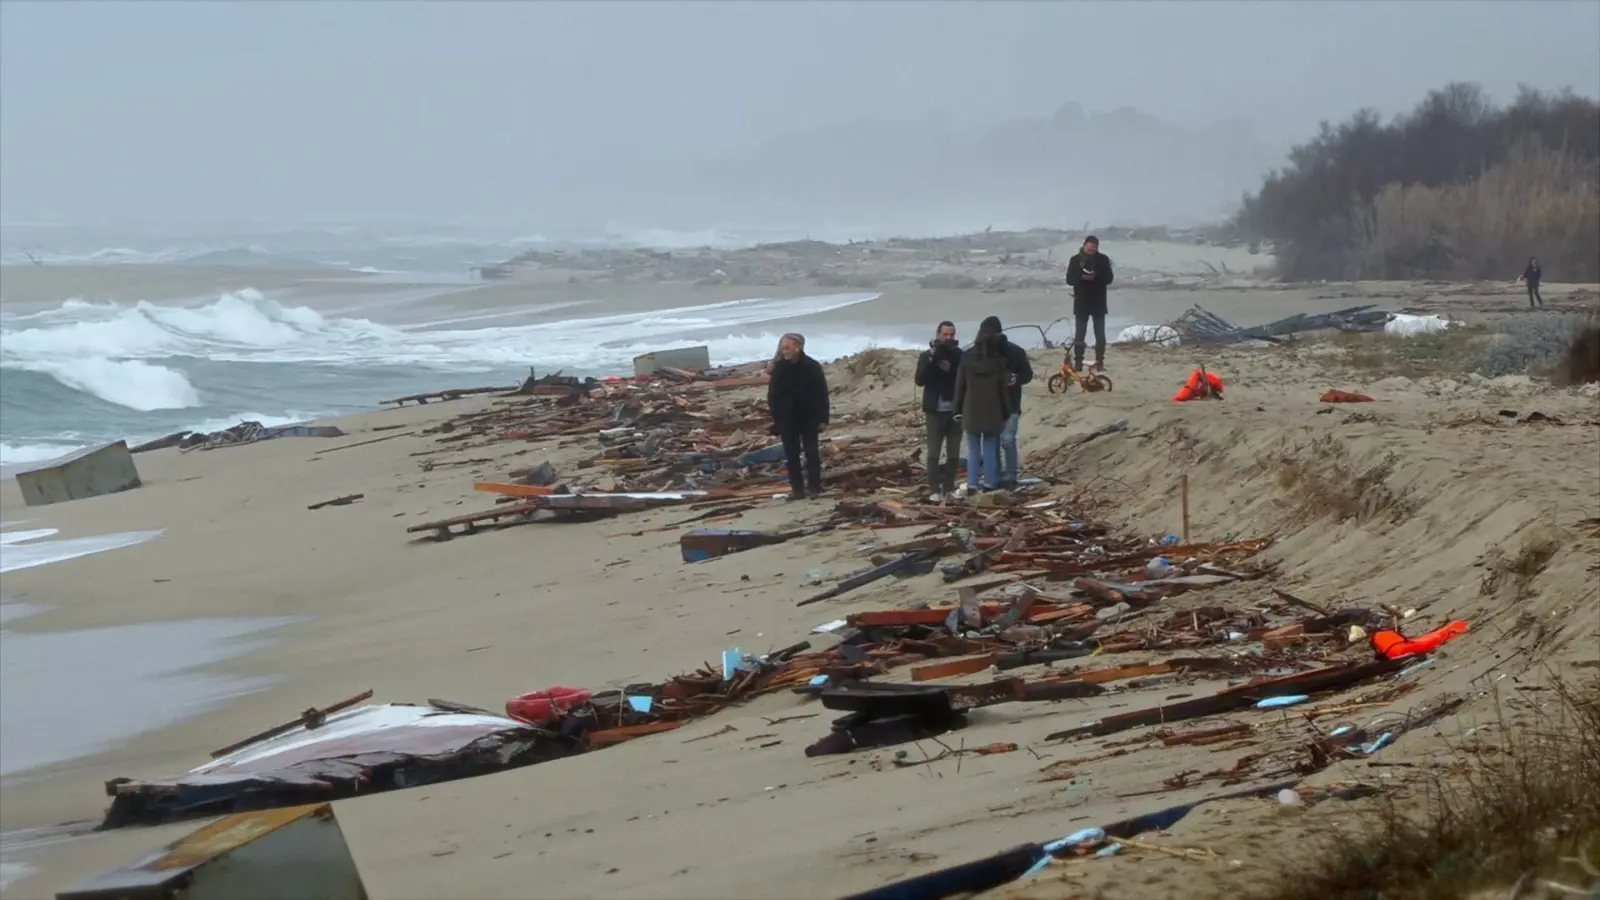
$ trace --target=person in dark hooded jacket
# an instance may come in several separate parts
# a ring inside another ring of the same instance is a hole
[[[791,486],[790,500],[819,497],[822,488],[819,434],[827,426],[830,416],[830,398],[826,376],[820,364],[804,353],[804,336],[791,333],[780,339],[778,355],[771,365],[768,389],[768,403],[773,424],[772,431],[782,439]]]
[[[967,471],[966,488],[968,493],[995,489],[999,482],[999,447],[1000,435],[1011,413],[1009,380],[1011,376],[1000,348],[999,331],[981,327],[977,339],[972,347],[966,351],[959,366],[954,398],[955,409],[967,438]]]
[[[1029,358],[1025,349],[1009,341],[1004,332],[1001,320],[995,316],[988,316],[980,325],[980,330],[987,329],[997,334],[996,347],[1006,363],[1008,373],[1007,382],[1010,413],[1000,435],[999,448],[1001,459],[999,486],[1008,490],[1016,488],[1020,473],[1020,458],[1018,442],[1023,386],[1031,382],[1034,375]]]

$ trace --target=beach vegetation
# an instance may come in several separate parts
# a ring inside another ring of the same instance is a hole
[[[1341,124],[1324,123],[1315,137],[1293,149],[1285,166],[1269,174],[1258,191],[1245,196],[1232,224],[1252,240],[1271,241],[1279,274],[1291,280],[1515,279],[1530,257],[1539,257],[1548,281],[1588,283],[1600,277],[1600,101],[1570,92],[1550,93],[1524,88],[1510,105],[1496,106],[1476,84],[1454,83],[1430,93],[1415,109],[1386,122],[1375,110],[1361,110]]]
[[[1600,894],[1600,677],[1573,683],[1560,681],[1537,694],[1537,703],[1519,699],[1498,704],[1495,720],[1468,729],[1422,776],[1407,779],[1406,800],[1386,795],[1375,807],[1346,817],[1351,820],[1302,838],[1313,844],[1278,875],[1258,883],[1257,889],[1231,892],[1258,900],[1331,900],[1383,897],[1387,900],[1435,900],[1441,898],[1522,898],[1592,897]]]
[[[1579,385],[1600,380],[1600,315],[1588,311],[1501,317],[1479,325],[1453,327],[1443,331],[1412,335],[1345,333],[1334,336],[1333,345],[1344,351],[1343,362],[1354,370],[1411,378],[1481,376],[1489,379],[1521,374],[1546,379],[1565,385]]]

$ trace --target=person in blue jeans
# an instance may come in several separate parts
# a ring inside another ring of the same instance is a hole
[[[1034,375],[1028,355],[1023,348],[1009,341],[1004,333],[1001,321],[997,316],[989,316],[980,325],[980,330],[987,328],[997,334],[996,347],[1006,365],[1009,414],[999,436],[999,449],[1001,456],[999,487],[1009,490],[1016,489],[1020,474],[1020,460],[1018,437],[1023,386],[1031,382]]]
[[[966,351],[957,370],[954,404],[956,415],[967,438],[967,471],[966,486],[969,493],[994,489],[1000,486],[1002,475],[999,464],[1000,437],[1010,415],[1010,382],[1012,378],[1001,350],[1000,331],[985,320],[972,347]]]

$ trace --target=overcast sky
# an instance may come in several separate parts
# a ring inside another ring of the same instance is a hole
[[[1480,81],[1498,100],[1510,97],[1519,83],[1600,93],[1600,2],[1409,2],[980,2],[737,2],[381,2],[204,0],[87,2],[0,1],[0,215],[3,219],[353,221],[386,219],[515,222],[553,184],[586,184],[664,157],[713,157],[822,122],[943,112],[974,124],[1046,114],[1070,100],[1089,110],[1128,107],[1191,125],[1243,115],[1262,136],[1286,145],[1364,105],[1397,112],[1448,80]]]

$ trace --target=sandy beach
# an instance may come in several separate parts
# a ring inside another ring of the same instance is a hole
[[[587,450],[579,441],[503,442],[467,454],[418,456],[441,446],[419,431],[488,401],[462,400],[337,418],[345,438],[289,438],[206,452],[157,451],[136,457],[145,485],[134,492],[26,509],[11,479],[0,490],[7,528],[57,528],[56,538],[160,530],[145,543],[5,574],[6,600],[32,609],[4,626],[19,637],[199,620],[273,620],[243,637],[182,637],[76,661],[101,673],[99,706],[117,707],[119,653],[204,662],[201,676],[232,680],[234,697],[183,698],[198,713],[108,738],[110,744],[0,781],[0,828],[15,837],[6,861],[28,867],[3,891],[8,898],[47,897],[78,879],[160,846],[195,825],[137,828],[60,840],[100,817],[108,778],[176,775],[241,736],[369,687],[381,702],[443,698],[497,710],[510,697],[555,683],[611,688],[691,670],[732,646],[759,653],[804,639],[815,625],[855,611],[948,601],[954,592],[935,575],[880,583],[823,604],[797,609],[803,572],[856,568],[862,543],[902,540],[903,531],[837,531],[691,566],[680,559],[672,509],[586,524],[534,523],[441,543],[412,541],[405,527],[490,506],[472,485],[548,459],[563,473]],[[1024,472],[1058,481],[1058,494],[1093,497],[1106,520],[1153,537],[1176,529],[1178,475],[1190,476],[1193,530],[1206,540],[1273,537],[1274,584],[1324,603],[1415,607],[1420,628],[1466,618],[1473,630],[1447,647],[1399,709],[1453,692],[1469,699],[1456,717],[1385,751],[1391,761],[1428,759],[1462,726],[1545,673],[1600,659],[1600,608],[1592,565],[1600,548],[1578,525],[1600,511],[1600,394],[1517,377],[1416,376],[1381,334],[1260,349],[1114,348],[1112,394],[1048,396],[1041,377],[1024,392]],[[1199,796],[1204,788],[1149,793],[1175,772],[1218,765],[1211,748],[1179,746],[1084,766],[1076,780],[1041,782],[1040,768],[1099,748],[1046,742],[1043,736],[1116,709],[1158,703],[1170,684],[1080,701],[1018,705],[978,718],[959,737],[967,745],[1011,740],[1029,751],[908,769],[883,764],[890,750],[808,759],[800,752],[828,719],[770,720],[823,711],[801,697],[774,696],[617,748],[487,777],[338,802],[338,815],[372,897],[831,897]],[[1051,897],[1100,886],[1122,897],[1188,896],[1203,879],[1247,878],[1280,860],[1284,832],[1318,818],[1287,819],[1267,800],[1222,803],[1153,840],[1216,849],[1206,863],[1135,853],[1015,887],[1014,896]],[[1165,322],[1195,302],[1242,325],[1369,302],[1439,311],[1473,321],[1517,310],[1521,296],[1493,286],[1363,284],[1286,286],[1135,286],[1114,293],[1114,314],[1131,322]],[[1067,313],[1065,291],[1043,288],[998,294],[885,285],[878,300],[801,324],[817,330],[875,329],[917,340],[907,323],[953,317],[965,327],[993,311],[1010,323],[1046,323]],[[829,365],[837,409],[884,413],[860,432],[918,442],[910,352],[898,352],[886,377]],[[478,287],[445,301],[478,312],[594,299],[594,285],[538,279]],[[761,296],[747,285],[608,285],[607,310],[669,308]],[[1533,539],[1556,545],[1546,565],[1517,590],[1485,588],[1484,566]],[[1304,515],[1317,498],[1285,471],[1308,472],[1381,512],[1337,524]],[[765,503],[732,527],[779,528],[820,520],[829,505]],[[1172,404],[1170,395],[1199,362],[1228,380],[1223,403]],[[1206,602],[1248,605],[1267,587],[1245,582],[1206,594]],[[1316,402],[1330,388],[1368,392],[1379,402],[1342,408]],[[264,287],[257,273],[211,274],[197,288]],[[1381,778],[1352,761],[1315,776],[1326,782]],[[7,272],[7,293],[42,303],[55,295]],[[1071,440],[1124,417],[1131,428],[1075,449]],[[247,638],[241,654],[205,661],[202,647]],[[30,710],[52,704],[49,683],[26,686]],[[1556,306],[1583,307],[1573,288],[1546,286]],[[1541,412],[1561,422],[1520,424],[1499,411]],[[311,511],[307,505],[357,492],[361,502]],[[1033,352],[1041,375],[1058,363],[1059,351]],[[811,286],[778,286],[769,296],[815,295]]]

